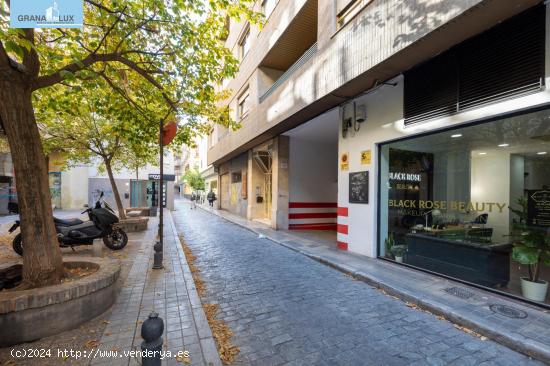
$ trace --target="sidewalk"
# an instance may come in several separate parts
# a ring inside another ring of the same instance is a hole
[[[249,220],[222,210],[214,210],[198,205],[202,209],[219,216],[233,223],[248,229],[288,248],[355,277],[398,297],[402,300],[443,316],[454,323],[466,327],[508,347],[550,364],[550,315],[548,311],[460,283],[384,261],[339,250],[293,234],[287,231],[277,231],[263,224]]]
[[[140,332],[142,323],[153,310],[164,320],[163,350],[175,354],[180,351],[190,351],[190,363],[172,358],[163,360],[164,365],[180,365],[184,364],[218,366],[221,362],[208,324],[177,234],[175,229],[170,211],[164,210],[164,269],[153,270],[153,245],[158,223],[158,218],[151,218],[147,235],[144,240],[150,240],[150,246],[145,242],[144,249],[135,256],[132,267],[112,310],[111,316],[99,342],[99,350],[140,350],[142,340]],[[91,365],[141,365],[141,359],[125,358],[121,359],[104,358],[92,360]]]

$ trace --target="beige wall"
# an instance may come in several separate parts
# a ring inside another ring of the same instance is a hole
[[[500,2],[493,0],[430,0],[408,1],[387,0],[373,1],[364,10],[342,29],[336,30],[334,2],[330,0],[318,0],[318,52],[264,101],[259,103],[260,91],[264,90],[268,77],[266,72],[257,68],[259,64],[305,2],[301,0],[281,0],[261,32],[252,26],[252,48],[243,61],[238,76],[227,85],[234,92],[227,102],[234,108],[236,97],[246,84],[250,85],[252,109],[239,130],[228,134],[213,145],[208,154],[208,162],[217,164],[247,149],[327,110],[348,98],[373,87],[375,79],[383,81],[395,76],[413,65],[514,14],[537,2],[533,0],[521,0],[510,2]],[[230,36],[226,44],[231,47],[236,46],[242,25],[232,25]],[[424,42],[416,42],[422,38]]]

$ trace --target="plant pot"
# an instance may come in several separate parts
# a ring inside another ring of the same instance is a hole
[[[395,256],[396,263],[397,262],[402,263],[403,261],[403,256]]]
[[[542,302],[545,300],[548,287],[548,281],[533,282],[526,279],[522,277],[521,280],[522,295],[527,299]]]

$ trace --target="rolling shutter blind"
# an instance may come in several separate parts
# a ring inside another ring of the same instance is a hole
[[[453,114],[468,109],[541,90],[544,84],[545,16],[544,6],[536,6],[500,24],[485,32],[462,43],[405,73],[404,98],[404,113],[406,125],[437,117]]]

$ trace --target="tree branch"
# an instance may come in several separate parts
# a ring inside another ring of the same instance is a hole
[[[108,54],[91,54],[82,60],[78,62],[72,63],[49,75],[45,75],[37,78],[34,84],[32,89],[35,90],[54,85],[60,82],[64,79],[62,75],[62,71],[66,71],[74,73],[82,70],[98,62],[102,62],[117,61],[121,58],[119,54],[112,53]]]
[[[158,89],[167,103],[172,109],[177,110],[176,102],[171,100],[166,94],[161,84],[151,76],[149,71],[144,69],[140,67],[134,62],[124,58],[120,57],[118,61],[126,65],[146,79],[150,83]]]
[[[34,34],[34,29],[31,28],[23,29],[24,33],[24,38],[33,45],[30,50],[24,49],[23,65],[25,66],[27,72],[34,78],[38,76],[40,68],[40,63],[38,55],[34,47],[35,43]]]
[[[114,28],[118,23],[121,19],[124,12],[127,8],[127,4],[122,10],[116,19],[113,23],[107,30],[104,34],[98,45],[94,51],[93,50],[92,54],[96,54],[97,52],[101,47],[103,43],[107,37]]]
[[[114,84],[114,83],[104,72],[100,72],[99,74],[107,83],[112,89],[120,95],[142,115],[147,119],[150,119],[147,115],[142,109],[138,103],[136,102],[125,93],[121,88]]]

